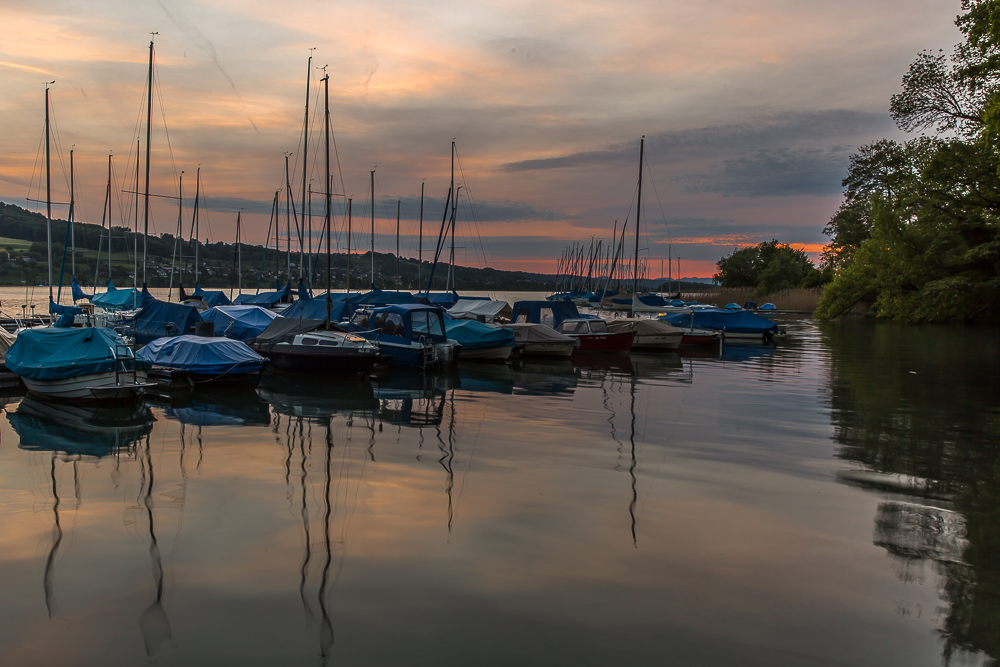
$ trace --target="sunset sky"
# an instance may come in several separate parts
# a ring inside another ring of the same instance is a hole
[[[145,137],[145,83],[150,32],[157,32],[150,192],[175,196],[183,169],[186,235],[199,164],[208,208],[200,237],[232,242],[237,210],[243,211],[245,241],[264,243],[274,191],[284,186],[284,156],[292,152],[292,192],[300,206],[302,175],[301,142],[308,56],[313,51],[309,176],[317,192],[323,188],[321,69],[329,73],[331,120],[339,159],[332,162],[335,194],[354,198],[354,247],[370,244],[369,173],[376,168],[377,251],[395,252],[396,201],[401,200],[402,255],[416,256],[421,180],[426,184],[424,257],[435,242],[448,189],[450,141],[456,139],[460,161],[459,264],[552,272],[561,250],[574,241],[610,240],[616,220],[633,230],[640,136],[646,135],[641,250],[656,276],[672,242],[684,276],[711,276],[716,261],[736,247],[774,238],[814,252],[826,241],[820,230],[837,208],[848,157],[855,148],[876,138],[900,136],[885,110],[910,62],[921,49],[949,50],[961,39],[953,21],[960,8],[957,0],[842,0],[835,3],[783,0],[692,2],[645,0],[613,2],[400,2],[124,1],[0,0],[4,24],[0,53],[0,200],[25,206],[27,197],[45,198],[41,157],[45,82],[50,80],[54,119],[53,200],[68,202],[68,154],[75,144],[79,219],[100,224],[109,151],[114,152],[116,191],[133,189],[136,138]],[[151,233],[176,232],[177,202],[158,198],[151,208]],[[133,209],[129,194],[115,202],[115,225]],[[335,197],[335,231],[344,228],[345,197]],[[312,203],[317,237],[324,199]]]

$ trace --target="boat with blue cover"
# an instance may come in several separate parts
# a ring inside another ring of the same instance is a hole
[[[415,304],[396,304],[377,308],[362,307],[356,311],[349,325],[349,330],[372,341],[377,341],[381,354],[388,356],[390,365],[424,369],[438,365],[447,365],[456,361],[461,348],[457,342],[448,340],[444,320],[444,310],[440,307]]]
[[[215,306],[200,314],[202,321],[213,323],[215,335],[243,341],[256,337],[277,317],[276,313],[258,306],[248,305],[231,305],[227,306]]]
[[[137,345],[145,345],[158,338],[195,333],[195,328],[202,320],[197,308],[177,303],[166,302],[155,299],[144,285],[139,310],[131,319],[125,322],[123,333],[133,337]]]
[[[704,309],[696,309],[686,313],[669,314],[659,318],[677,327],[684,329],[705,330],[724,334],[726,341],[731,341],[768,344],[779,331],[778,325],[771,321],[746,310]]]
[[[65,400],[82,400],[129,399],[141,397],[149,386],[146,381],[151,365],[148,361],[137,358],[121,336],[110,329],[102,327],[71,328],[53,326],[22,330],[4,356],[7,369],[21,377],[29,392],[44,397]]]
[[[244,342],[225,338],[185,335],[160,338],[149,343],[136,353],[137,357],[150,363],[152,367],[148,377],[167,389],[191,388],[197,383],[211,382],[222,383],[256,383],[268,364],[267,360],[255,352]]]
[[[512,331],[495,327],[475,320],[467,319],[445,319],[445,332],[448,339],[454,340],[461,345],[461,359],[466,360],[484,360],[505,361],[511,356],[515,342],[515,337]]]

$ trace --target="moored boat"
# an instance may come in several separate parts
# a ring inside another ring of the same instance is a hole
[[[109,329],[98,327],[77,328],[59,327],[40,327],[21,331],[15,342],[7,351],[4,358],[8,369],[20,376],[30,393],[58,400],[123,400],[141,397],[149,386],[146,381],[151,365],[148,361],[137,358],[121,336]]]
[[[571,337],[557,332],[551,327],[546,325],[523,322],[501,325],[502,328],[512,331],[515,337],[515,351],[525,356],[556,357],[569,357],[579,345],[579,341]]]
[[[188,389],[201,382],[256,384],[269,362],[242,342],[226,338],[205,337],[185,335],[156,339],[137,352],[136,356],[151,363],[152,367],[149,373],[149,379],[168,389]]]
[[[381,354],[388,356],[390,365],[424,369],[440,365],[448,365],[457,361],[462,346],[447,337],[444,324],[443,308],[414,304],[396,304],[390,306],[374,308],[361,308],[356,311],[349,325],[349,330],[366,339],[377,342]]]
[[[577,340],[580,344],[573,352],[580,353],[627,353],[633,345],[633,333],[629,331],[615,333],[610,331],[607,322],[602,319],[581,319],[565,319],[554,329],[559,333],[566,335]]]
[[[780,332],[777,324],[746,310],[704,309],[697,309],[687,313],[668,314],[660,318],[675,326],[683,328],[708,330],[723,334],[726,341],[765,344],[770,344],[775,334]]]
[[[461,346],[461,359],[466,360],[481,360],[504,361],[510,357],[515,345],[515,336],[511,331],[486,324],[475,320],[454,319],[445,321],[445,328],[447,337],[458,342]]]
[[[270,370],[292,373],[316,375],[369,375],[380,358],[379,345],[360,336],[334,330],[320,329],[326,325],[324,320],[293,318],[276,318],[260,335],[247,342],[253,350],[268,358]]]
[[[607,325],[609,330],[616,333],[629,332],[633,334],[634,338],[632,350],[673,350],[680,346],[684,335],[684,331],[663,321],[645,318],[620,318],[622,319],[608,320]]]

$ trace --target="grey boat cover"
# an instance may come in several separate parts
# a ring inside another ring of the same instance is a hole
[[[570,343],[574,346],[578,344],[577,340],[569,336],[556,332],[553,328],[546,325],[527,323],[515,323],[511,324],[501,325],[501,328],[509,329],[514,332],[515,340],[515,344],[521,345],[526,344],[541,344]]]
[[[642,318],[620,318],[622,319],[607,320],[608,328],[612,333],[629,332],[635,333],[639,335],[683,335],[683,330],[671,325],[667,322],[654,319]]]
[[[296,334],[308,332],[325,325],[325,320],[315,319],[296,318],[276,317],[257,337],[247,342],[252,342],[265,345],[277,343],[289,339]]]
[[[495,300],[476,300],[462,299],[446,311],[454,319],[471,319],[489,323],[498,317],[504,317],[509,320],[512,310],[508,302]]]

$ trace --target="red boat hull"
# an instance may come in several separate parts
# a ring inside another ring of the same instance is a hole
[[[580,334],[571,336],[580,342],[580,346],[574,349],[574,354],[581,353],[628,353],[632,346],[634,337],[632,332],[622,332],[620,333]]]

